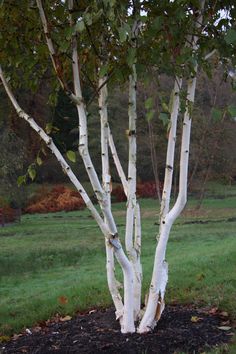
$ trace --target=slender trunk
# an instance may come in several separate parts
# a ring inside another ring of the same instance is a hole
[[[102,176],[103,188],[105,192],[109,208],[111,208],[111,191],[110,184],[111,180],[109,164],[108,144],[109,134],[108,120],[107,107],[107,86],[103,84],[107,77],[99,79],[99,87],[102,87],[99,93],[99,107],[101,126],[101,145],[102,167]],[[123,325],[123,313],[124,309],[122,299],[118,287],[118,282],[115,276],[114,251],[113,247],[105,240],[106,254],[106,265],[108,286],[116,309],[116,319],[119,319],[122,328]],[[107,224],[106,218],[105,223]]]
[[[171,193],[172,187],[173,176],[174,164],[175,149],[176,143],[177,123],[180,104],[180,92],[182,85],[182,79],[176,77],[175,81],[171,99],[172,103],[171,112],[171,125],[168,138],[168,142],[166,160],[165,174],[163,190],[162,197],[161,206],[161,210],[160,214],[162,218],[167,214],[169,210]]]
[[[124,191],[125,195],[127,196],[128,187],[128,183],[123,169],[120,162],[117,152],[114,142],[111,130],[108,127],[109,131],[109,144],[112,155],[116,168],[118,174],[120,178]]]
[[[142,274],[142,269],[140,261],[141,243],[141,222],[140,207],[138,202],[136,198],[136,202],[134,214],[134,229],[135,227],[134,236],[134,248],[137,254],[139,254],[139,260],[136,264],[136,268],[138,275],[139,273],[141,278]],[[109,144],[112,155],[116,168],[121,180],[126,196],[127,196],[128,190],[128,183],[122,167],[116,150],[111,131],[109,130]],[[136,304],[139,304],[141,300],[141,282],[137,282],[136,293],[139,294],[136,299]],[[138,313],[138,311],[135,312]]]
[[[134,243],[134,226],[135,210],[137,202],[136,199],[136,155],[137,151],[136,140],[136,122],[137,118],[136,107],[136,80],[137,82],[135,64],[132,68],[132,73],[129,78],[129,152],[128,175],[127,207],[126,220],[126,230],[125,241],[127,253],[130,260],[132,264],[134,272],[134,317],[137,321],[140,310],[141,302],[142,269],[141,271],[140,256],[140,247],[135,248]]]
[[[54,45],[52,39],[51,35],[50,26],[48,23],[41,0],[36,0],[36,3],[39,10],[39,13],[44,32],[49,53],[53,66],[54,69],[60,84],[62,88],[66,94],[75,104],[79,104],[81,99],[80,97],[76,97],[71,91],[67,83],[64,78],[64,72],[62,63]]]

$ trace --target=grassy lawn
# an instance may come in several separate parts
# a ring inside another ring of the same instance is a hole
[[[90,307],[111,305],[111,301],[107,288],[105,272],[104,241],[98,228],[87,211],[48,214],[36,215],[24,215],[20,224],[0,228],[0,241],[1,245],[0,260],[0,335],[14,333],[38,321],[47,319],[56,313],[71,314]],[[224,191],[223,200],[212,195],[205,200],[200,211],[194,211],[195,199],[190,199],[188,206],[180,219],[176,222],[171,233],[167,255],[167,259],[169,263],[169,281],[166,298],[167,303],[177,302],[182,303],[194,303],[200,306],[216,306],[230,313],[232,320],[236,318],[236,187]],[[143,228],[143,244],[142,257],[144,276],[144,295],[149,285],[158,228],[158,204],[156,200],[141,200]],[[114,204],[114,212],[122,239],[124,233],[125,217],[124,204]],[[62,296],[69,300],[64,304],[59,300]],[[118,277],[122,276],[117,266]]]

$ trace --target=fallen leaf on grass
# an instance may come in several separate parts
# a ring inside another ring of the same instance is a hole
[[[63,322],[71,320],[72,318],[72,317],[68,315],[64,317],[60,317],[60,321]]]
[[[226,326],[221,326],[217,328],[224,331],[226,331],[231,330],[232,327]]]
[[[58,298],[58,302],[63,305],[66,305],[68,302],[68,298],[65,296],[61,296]]]
[[[197,316],[192,316],[191,318],[191,322],[195,323],[198,322],[204,318],[201,318]]]

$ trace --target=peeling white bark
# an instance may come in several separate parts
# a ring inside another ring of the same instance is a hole
[[[102,178],[103,186],[109,207],[111,209],[111,180],[109,164],[108,144],[109,134],[108,120],[107,107],[107,99],[108,95],[107,91],[107,87],[104,83],[106,79],[106,77],[99,79],[99,87],[101,87],[99,94],[99,109],[101,125],[101,148],[102,170]],[[116,280],[115,273],[114,254],[114,250],[110,243],[105,240],[106,254],[106,265],[108,286],[116,309],[116,319],[119,319],[122,328],[123,326],[123,316],[124,308],[121,295],[120,295],[118,287],[118,281]]]
[[[138,243],[135,249],[134,238],[134,226],[135,210],[137,217],[137,212],[139,212],[139,208],[135,209],[137,204],[136,197],[136,156],[137,152],[136,135],[136,122],[137,118],[136,105],[136,81],[137,81],[135,64],[132,68],[132,73],[129,77],[129,148],[128,177],[127,202],[126,225],[126,231],[125,238],[126,250],[129,258],[132,264],[134,272],[134,317],[137,321],[140,312],[141,300],[142,272],[140,261],[141,232],[140,228],[136,231],[136,235],[139,235],[137,240],[137,236],[136,241],[138,240]]]
[[[165,216],[169,210],[170,199],[171,193],[173,176],[174,164],[174,160],[176,140],[177,125],[180,103],[180,92],[182,85],[182,79],[176,77],[175,81],[171,99],[172,104],[171,111],[171,120],[170,124],[171,124],[168,138],[168,142],[166,160],[166,165],[164,181],[161,204],[161,217],[165,217]]]
[[[128,184],[125,174],[120,162],[117,152],[114,142],[112,134],[110,128],[108,128],[109,134],[109,144],[112,155],[117,171],[118,174],[121,180],[125,195],[127,196]]]

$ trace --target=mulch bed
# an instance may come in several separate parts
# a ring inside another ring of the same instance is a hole
[[[83,314],[79,314],[72,319],[68,316],[62,318],[58,316],[52,320],[40,323],[35,327],[31,329],[27,329],[23,335],[16,336],[4,345],[0,345],[0,353],[25,353],[44,354],[54,352],[59,354],[73,353],[77,353],[81,354],[86,353],[141,354],[149,354],[153,353],[157,354],[188,353],[197,354],[216,346],[229,342],[233,335],[233,331],[229,323],[228,314],[224,312],[219,312],[215,309],[197,309],[190,306],[185,306],[175,305],[173,306],[167,306],[159,323],[153,332],[145,335],[134,334],[130,335],[124,335],[120,333],[119,325],[114,318],[114,309],[94,310]]]

